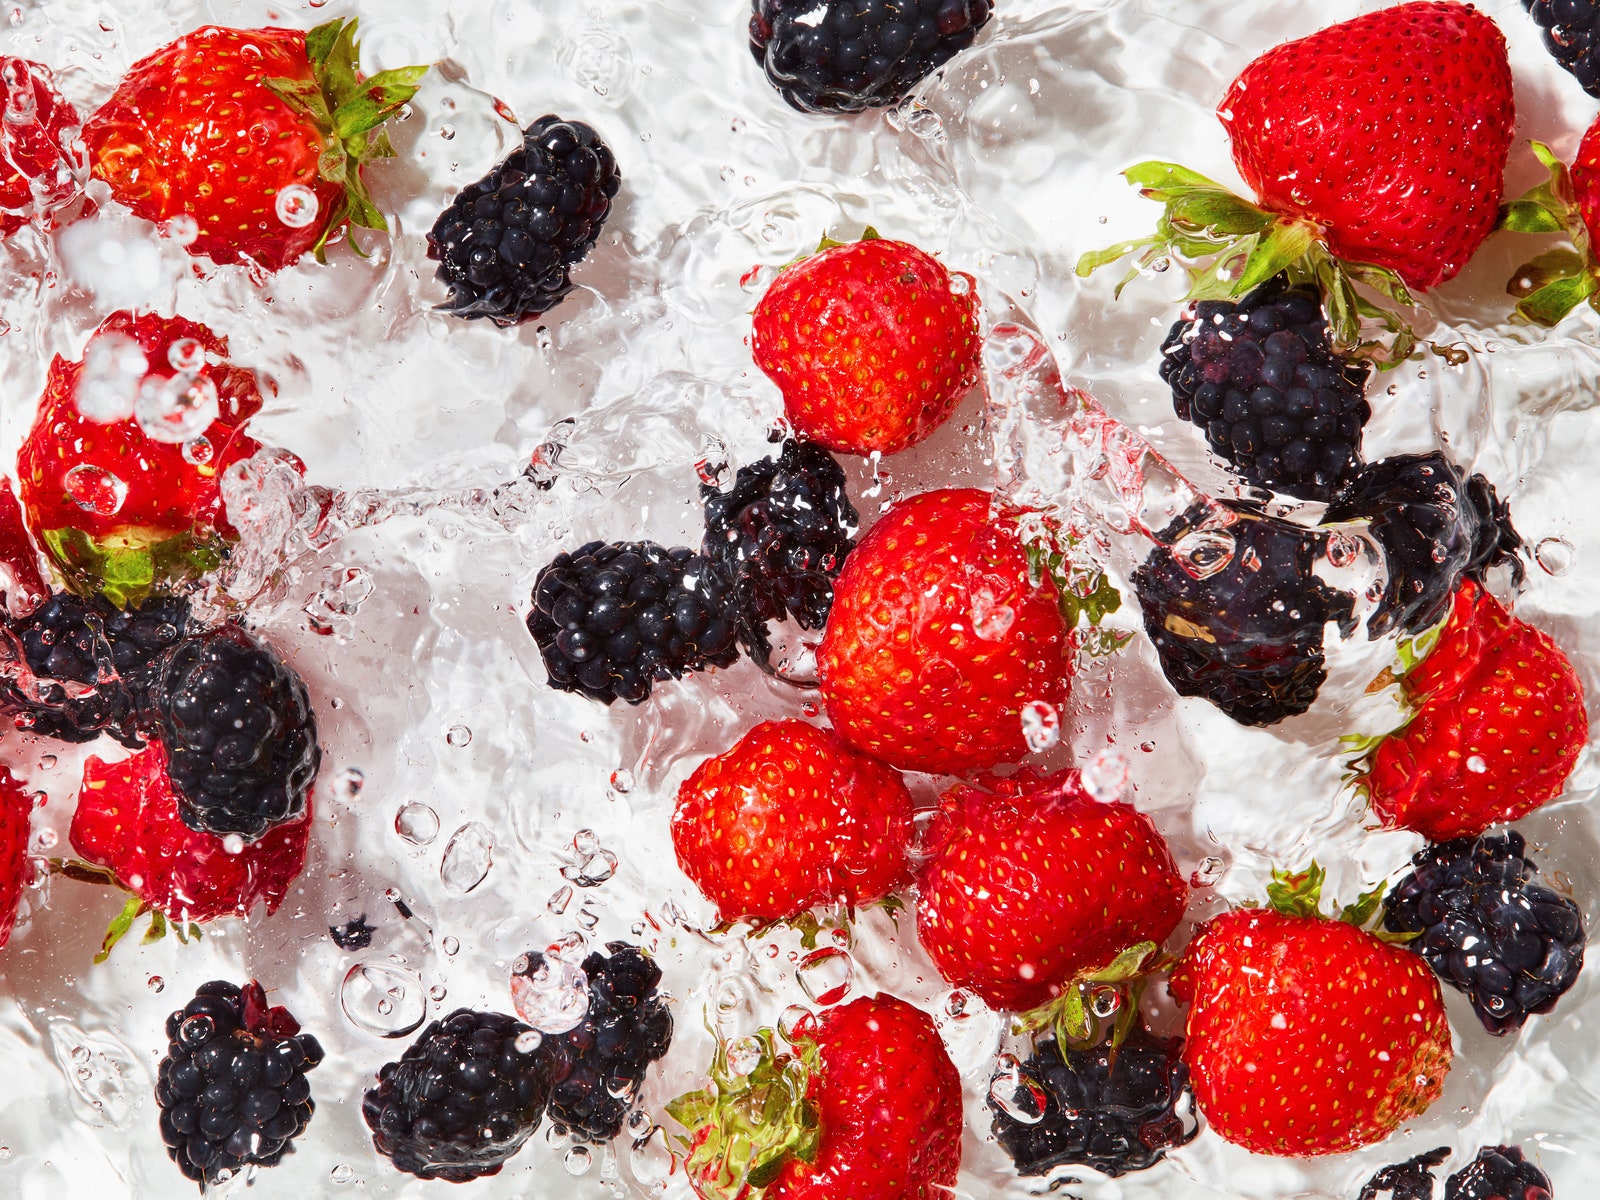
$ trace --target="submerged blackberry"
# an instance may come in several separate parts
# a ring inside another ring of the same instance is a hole
[[[777,458],[768,457],[739,469],[733,486],[726,491],[702,484],[706,531],[701,553],[721,566],[734,583],[740,639],[751,658],[766,668],[771,652],[766,622],[792,617],[804,630],[822,629],[832,605],[833,583],[854,543],[859,517],[846,495],[844,471],[820,445],[786,439]]]
[[[1431,1171],[1449,1158],[1449,1147],[1441,1147],[1379,1170],[1364,1186],[1357,1200],[1377,1200],[1380,1195],[1392,1200],[1433,1200],[1436,1179]]]
[[[775,88],[792,107],[804,112],[850,113],[895,104],[933,70],[970,45],[992,14],[992,0],[821,0],[753,0],[749,31],[751,52]]]
[[[242,989],[222,980],[198,987],[195,998],[167,1019],[168,1050],[159,1067],[156,1091],[162,1137],[168,1153],[185,1175],[203,1186],[234,1175],[249,1165],[271,1167],[293,1149],[292,1141],[305,1130],[314,1110],[306,1074],[324,1058],[316,1037],[299,1033],[299,1025],[284,1007],[267,1007],[264,989],[254,981]]]
[[[1541,29],[1545,46],[1557,63],[1572,74],[1590,95],[1600,98],[1600,4],[1592,0],[1522,0],[1523,6]]]
[[[737,660],[731,586],[707,559],[683,547],[668,549],[652,542],[595,542],[558,556],[537,575],[527,625],[541,651],[551,686],[610,704],[619,698],[636,705],[649,697],[653,683],[711,666],[728,666]]]
[[[1067,1050],[1064,1058],[1053,1038],[1043,1039],[1021,1069],[1045,1097],[1042,1113],[1032,1088],[1019,1089],[1019,1098],[1031,1108],[1032,1124],[996,1108],[993,1123],[995,1134],[1023,1176],[1045,1175],[1062,1165],[1083,1165],[1112,1176],[1150,1168],[1170,1149],[1189,1143],[1199,1130],[1196,1120],[1179,1116],[1175,1110],[1190,1095],[1189,1071],[1178,1055],[1181,1039],[1161,1041],[1139,1028],[1113,1053],[1105,1043],[1088,1050]]]
[[[1514,1146],[1481,1147],[1475,1160],[1461,1171],[1450,1176],[1446,1183],[1444,1200],[1552,1200],[1553,1190],[1549,1177],[1537,1167],[1526,1161],[1520,1147]]]
[[[320,762],[314,718],[304,683],[272,649],[236,625],[226,625],[183,640],[168,658],[163,676],[153,692],[156,732],[169,754],[168,770],[183,822],[192,829],[222,836],[233,833],[255,840],[273,826],[301,817]]]
[[[1282,274],[1257,287],[1239,301],[1200,301],[1193,315],[1174,323],[1162,347],[1161,378],[1170,384],[1176,414],[1201,428],[1212,451],[1230,463],[1251,484],[1305,499],[1326,500],[1357,472],[1362,428],[1372,414],[1363,394],[1372,365],[1334,354],[1317,290],[1308,286],[1290,287]]]
[[[1490,567],[1509,562],[1515,581],[1520,583],[1524,571],[1517,553],[1524,543],[1510,522],[1509,509],[1483,474],[1467,475],[1440,452],[1395,456],[1364,467],[1326,508],[1325,523],[1366,519],[1385,553],[1389,576],[1383,599],[1368,625],[1370,637],[1379,638],[1395,626],[1408,633],[1418,633],[1442,620],[1463,577],[1482,583]]]
[[[650,1064],[666,1055],[674,1025],[665,1001],[656,991],[662,975],[659,967],[636,947],[623,942],[607,943],[607,954],[592,952],[582,963],[589,987],[589,1007],[583,1022],[570,1032],[545,1037],[539,1051],[550,1072],[549,1118],[559,1132],[597,1143],[618,1136]],[[545,962],[542,953],[530,952],[520,966],[522,974],[536,970]]]
[[[380,1069],[377,1087],[365,1092],[362,1111],[378,1152],[390,1158],[396,1168],[421,1178],[463,1182],[498,1173],[534,1132],[545,1109],[549,1085],[545,1066],[534,1050],[538,1037],[531,1028],[504,1014],[459,1009],[428,1026],[398,1062],[389,1062]]]
[[[440,263],[436,276],[451,289],[442,311],[464,318],[488,317],[501,326],[511,326],[549,311],[573,290],[569,272],[594,246],[621,182],[615,158],[593,127],[547,114],[524,130],[524,144],[483,178],[463,189],[439,216],[428,236],[430,258]]]
[[[1422,934],[1407,945],[1426,960],[1441,980],[1466,993],[1486,1030],[1498,1036],[1520,1028],[1530,1013],[1547,1013],[1576,981],[1583,964],[1586,935],[1577,905],[1533,880],[1538,868],[1526,855],[1523,835],[1512,829],[1504,834],[1458,839],[1425,847],[1412,858],[1413,869],[1386,898],[1384,927],[1393,932]]]
[[[1240,508],[1237,521],[1225,531],[1199,529],[1177,540],[1170,549],[1158,547],[1132,575],[1147,629],[1167,678],[1179,695],[1203,697],[1243,725],[1268,725],[1309,710],[1326,675],[1323,650],[1324,626],[1331,619],[1350,629],[1354,601],[1315,578],[1312,568],[1327,539]]]
[[[0,711],[12,716],[18,728],[70,743],[88,742],[106,731],[131,749],[144,746],[136,718],[159,667],[159,659],[181,639],[189,618],[188,602],[178,597],[157,597],[124,612],[99,595],[88,600],[64,592],[53,596],[27,618],[5,625],[20,645],[25,663],[36,679],[24,687],[8,676],[0,693]]]

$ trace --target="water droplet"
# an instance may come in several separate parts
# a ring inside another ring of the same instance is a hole
[[[644,1128],[634,1131],[630,1118],[630,1131],[633,1135],[630,1163],[635,1180],[651,1196],[664,1195],[669,1178],[676,1166],[676,1161],[667,1141],[665,1130],[660,1126],[651,1124],[648,1117],[642,1115]]]
[[[454,139],[456,135],[456,130],[451,124],[442,124],[438,131],[439,136],[443,139],[448,141]]]
[[[46,771],[52,770],[58,765],[58,759],[56,755],[47,753],[41,756],[38,763],[40,769]]]
[[[361,1030],[387,1039],[407,1036],[421,1026],[427,1012],[421,980],[415,973],[388,963],[376,962],[356,963],[346,974],[340,988],[340,1004],[347,1018]]]
[[[205,466],[210,464],[214,456],[214,448],[209,439],[203,436],[199,436],[183,444],[180,452],[185,461],[197,466]]]
[[[57,831],[46,827],[38,833],[36,840],[37,847],[42,851],[47,851],[55,847],[59,839]]]
[[[158,994],[165,990],[165,980],[160,975],[153,975],[147,981],[147,987],[153,994]]]
[[[440,829],[440,818],[430,807],[420,802],[411,802],[402,806],[395,815],[395,831],[405,840],[415,845],[426,846],[436,839]]]
[[[581,888],[596,887],[608,881],[615,873],[619,860],[615,853],[600,845],[594,830],[585,829],[578,831],[573,840],[572,849],[577,861],[563,866],[561,872],[564,878]]]
[[[1190,531],[1173,544],[1170,553],[1180,568],[1197,580],[1206,579],[1222,571],[1231,563],[1236,550],[1236,542],[1232,535],[1223,530],[1211,528],[1201,528]]]
[[[207,1015],[195,1015],[184,1020],[179,1027],[178,1039],[185,1046],[191,1048],[201,1045],[211,1038],[215,1028],[213,1020]]]
[[[92,464],[80,463],[66,472],[62,482],[67,495],[82,509],[101,517],[114,516],[120,511],[128,495],[128,485],[116,475]]]
[[[206,364],[205,349],[201,342],[194,338],[178,338],[168,348],[167,360],[172,369],[179,372],[197,372]]]
[[[84,1046],[76,1046],[71,1049],[70,1054],[71,1061],[76,1064],[81,1065],[89,1062],[91,1055],[90,1050]]]
[[[547,904],[547,910],[554,915],[560,915],[564,914],[574,895],[573,889],[569,886],[564,886],[551,896]]]
[[[319,216],[320,203],[314,191],[302,184],[289,184],[278,194],[275,204],[275,214],[283,224],[296,229],[305,228],[313,224]]]
[[[391,887],[385,890],[384,895],[384,899],[392,904],[398,902],[402,899],[402,894],[399,889]]]
[[[619,769],[611,774],[609,783],[612,789],[621,794],[625,794],[631,791],[635,782],[634,778],[631,772],[625,769]]]
[[[1210,856],[1202,860],[1190,877],[1191,885],[1195,887],[1207,887],[1214,886],[1221,878],[1225,872],[1226,866],[1222,858],[1214,856]]]
[[[467,894],[480,885],[492,866],[493,837],[488,828],[480,822],[470,822],[457,829],[452,835],[447,845],[440,868],[441,879],[447,891],[457,894]]]
[[[229,833],[223,839],[223,847],[226,853],[233,855],[241,854],[245,846],[244,838],[239,833]]]
[[[330,1172],[329,1179],[333,1184],[340,1185],[349,1183],[354,1177],[354,1169],[348,1164],[341,1163],[335,1165]]]
[[[1487,765],[1484,759],[1480,756],[1476,755],[1471,755],[1466,761],[1467,770],[1477,774],[1484,774],[1487,770]]]
[[[444,985],[435,985],[430,988],[428,993],[429,997],[433,1002],[438,1003],[442,1002],[445,998],[447,994],[447,990]]]
[[[186,214],[181,214],[171,218],[160,227],[160,232],[166,237],[185,247],[192,245],[199,237],[199,224],[195,218]]]
[[[145,378],[138,389],[134,415],[142,431],[154,441],[177,445],[189,442],[203,433],[218,417],[220,410],[219,394],[215,383],[203,372],[188,371],[164,377],[152,375]]]
[[[992,1079],[989,1091],[989,1099],[993,1107],[1020,1123],[1026,1125],[1036,1125],[1043,1117],[1047,1102],[1047,1094],[1041,1085],[1024,1073],[1014,1056],[1004,1053],[999,1060],[1000,1069]]]
[[[1119,752],[1108,747],[1100,750],[1087,761],[1082,769],[1082,782],[1086,791],[1097,800],[1103,803],[1111,803],[1126,798],[1131,780],[1131,767],[1128,760]]]
[[[459,940],[453,936],[446,936],[441,943],[441,949],[446,956],[453,956],[459,952],[460,946]]]
[[[726,1051],[726,1060],[729,1071],[736,1077],[747,1076],[758,1067],[764,1054],[764,1048],[760,1039],[752,1035],[746,1035],[735,1039],[728,1043]]]
[[[1100,985],[1091,990],[1088,1002],[1089,1009],[1094,1016],[1101,1019],[1107,1019],[1113,1016],[1122,1006],[1124,999],[1123,991],[1112,985]]]
[[[1039,753],[1054,747],[1060,740],[1060,724],[1059,715],[1055,707],[1047,701],[1033,700],[1024,705],[1021,711],[1021,720],[1023,735],[1030,752]]]
[[[974,634],[985,641],[997,641],[1004,637],[1014,623],[1016,615],[1013,607],[998,601],[991,589],[985,587],[978,590],[972,597],[970,614]]]
[[[337,773],[331,783],[332,795],[343,804],[353,804],[359,797],[364,787],[364,771],[355,767],[348,767]]]
[[[1358,539],[1347,534],[1337,533],[1328,538],[1325,553],[1330,564],[1336,568],[1342,569],[1350,566],[1356,562],[1361,554],[1362,544]]]
[[[962,272],[951,272],[950,291],[956,295],[966,295],[972,291],[975,281],[972,277]]]
[[[450,727],[447,733],[447,744],[456,748],[461,748],[469,745],[472,739],[472,730],[464,724],[458,724]]]
[[[511,982],[513,1004],[518,1016],[528,1025],[548,1035],[565,1033],[581,1024],[589,1009],[588,979],[581,967],[554,953],[546,952],[535,966],[527,955],[519,958],[514,966]]]
[[[853,979],[853,960],[843,950],[827,947],[810,952],[802,958],[796,972],[797,979],[806,995],[815,1003],[825,1006],[836,1004],[848,994]]]
[[[79,412],[88,420],[105,423],[125,420],[133,416],[141,382],[148,369],[148,361],[138,342],[123,334],[105,333],[92,338],[86,350],[74,397]]]
[[[575,1176],[582,1176],[591,1168],[593,1159],[592,1153],[588,1147],[580,1145],[569,1148],[563,1158],[563,1165],[569,1174]]]
[[[1575,564],[1576,554],[1575,547],[1563,537],[1547,537],[1538,542],[1535,548],[1535,558],[1540,568],[1553,577],[1558,577],[1567,574]]]
[[[536,1051],[542,1043],[543,1035],[537,1030],[530,1029],[518,1035],[514,1043],[514,1047],[519,1053],[530,1054]]]

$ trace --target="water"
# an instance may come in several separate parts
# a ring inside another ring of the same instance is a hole
[[[238,0],[23,0],[8,7],[0,51],[48,62],[81,112],[91,111],[133,60],[201,22],[310,24],[337,11],[362,15],[368,70],[440,61],[394,136],[401,158],[368,174],[397,234],[258,283],[237,267],[194,275],[183,221],[153,233],[112,206],[49,242],[28,231],[0,247],[0,463],[13,460],[53,353],[78,357],[93,326],[119,304],[151,303],[208,323],[278,389],[251,432],[305,462],[268,452],[228,474],[229,515],[246,540],[211,602],[242,606],[308,680],[326,753],[310,865],[278,915],[213,925],[197,945],[123,943],[101,968],[89,963],[118,900],[61,877],[27,896],[28,917],[0,961],[0,1063],[19,1098],[0,1123],[0,1192],[149,1200],[186,1190],[159,1147],[150,1092],[165,1016],[208,978],[260,979],[330,1051],[311,1079],[319,1111],[298,1150],[248,1191],[267,1200],[359,1187],[370,1197],[435,1195],[375,1156],[359,1115],[359,1092],[420,1026],[462,1004],[514,1012],[510,967],[528,948],[563,943],[562,988],[531,998],[545,1027],[571,1018],[584,947],[624,938],[652,948],[674,1001],[678,1040],[639,1098],[654,1120],[712,1056],[702,1011],[729,1038],[814,1008],[797,936],[771,934],[775,955],[705,931],[715,919],[665,851],[672,796],[693,765],[759,719],[807,713],[813,694],[746,665],[662,687],[648,706],[607,710],[550,691],[521,619],[534,574],[556,551],[595,537],[698,541],[696,488],[765,453],[782,405],[748,358],[748,312],[777,267],[816,243],[866,226],[916,241],[976,277],[992,323],[1013,327],[990,344],[990,380],[1014,372],[1009,414],[970,399],[948,426],[907,456],[845,464],[865,522],[899,497],[954,482],[1058,499],[1069,490],[1049,401],[1050,358],[1113,419],[1066,430],[1084,446],[1171,464],[1159,489],[1097,493],[1096,554],[1119,583],[1157,525],[1144,503],[1173,504],[1184,483],[1226,495],[1223,477],[1169,407],[1154,368],[1181,287],[1175,271],[1136,282],[1114,303],[1110,278],[1074,279],[1077,254],[1147,230],[1156,213],[1116,173],[1137,160],[1166,156],[1228,180],[1226,140],[1209,110],[1233,75],[1266,46],[1372,5],[1197,1],[1178,14],[1140,0],[1007,0],[998,24],[906,113],[829,121],[790,113],[748,60],[742,0],[396,0],[388,5]],[[1359,831],[1334,739],[1395,717],[1362,691],[1389,654],[1358,639],[1335,648],[1325,706],[1271,731],[1244,731],[1198,701],[1174,702],[1145,642],[1085,663],[1068,705],[1031,723],[1043,763],[1096,763],[1088,781],[1151,812],[1199,888],[1191,915],[1259,893],[1270,863],[1320,857],[1342,897],[1398,870],[1418,839]],[[1594,492],[1596,338],[1582,313],[1555,336],[1503,326],[1504,284],[1524,247],[1499,238],[1435,300],[1436,340],[1474,348],[1466,363],[1412,362],[1375,389],[1367,457],[1448,445],[1502,488],[1539,559],[1517,611],[1555,635],[1591,683],[1600,678],[1600,640],[1591,632],[1600,537],[1578,516]],[[1205,1133],[1154,1172],[1073,1188],[1087,1200],[1346,1198],[1380,1165],[1437,1145],[1522,1140],[1568,1198],[1586,1195],[1600,1090],[1597,984],[1589,979],[1509,1045],[1486,1037],[1456,993],[1447,997],[1460,1053],[1442,1102],[1389,1145],[1332,1161],[1256,1160]],[[590,121],[615,149],[625,182],[611,221],[566,304],[511,332],[441,318],[424,236],[439,208],[515,144],[518,126],[549,110]],[[1004,1023],[938,979],[901,917],[863,914],[849,953],[849,998],[886,988],[935,1013],[967,1085],[964,1194],[977,1200],[1027,1195],[989,1135],[986,1107]],[[1488,5],[1511,37],[1523,128],[1569,157],[1594,105],[1548,62],[1517,2]],[[1586,756],[1563,800],[1522,824],[1546,872],[1565,872],[1592,923],[1600,913],[1595,822],[1585,813],[1600,774]],[[474,1196],[538,1200],[600,1189],[608,1174],[538,1137]],[[60,765],[34,771],[44,744],[10,733],[0,749],[48,799],[35,821],[64,839],[84,750],[50,745]],[[682,1198],[663,1131],[646,1120],[617,1178],[634,1195]],[[96,361],[94,404],[134,410],[122,354]],[[337,949],[326,929],[363,910],[373,914],[374,944],[357,958]],[[1225,529],[1203,525],[1181,549],[1201,571],[1228,552]],[[1356,536],[1330,549],[1330,571],[1371,570]],[[120,505],[117,479],[82,479],[85,508]],[[809,649],[797,638],[774,658],[797,683],[807,679]],[[1518,146],[1509,191],[1537,181],[1531,155]],[[1164,1021],[1172,1007],[1157,987],[1145,1002]]]

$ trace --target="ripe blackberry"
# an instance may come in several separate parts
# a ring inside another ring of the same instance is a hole
[[[1389,576],[1382,601],[1369,623],[1370,636],[1379,637],[1395,626],[1408,633],[1417,633],[1443,620],[1462,578],[1482,582],[1490,567],[1509,562],[1516,583],[1522,580],[1523,567],[1517,553],[1524,543],[1510,521],[1509,509],[1483,474],[1467,475],[1438,451],[1393,457],[1365,466],[1329,504],[1323,521],[1369,520],[1371,532],[1383,547]]]
[[[329,936],[341,950],[353,951],[367,948],[371,944],[375,928],[367,923],[367,914],[363,913],[339,926],[329,926]]]
[[[527,625],[542,653],[550,686],[611,704],[619,698],[636,705],[649,697],[653,683],[711,666],[728,666],[737,660],[731,587],[709,560],[683,547],[668,549],[652,542],[594,542],[558,556],[537,575]]]
[[[1192,1110],[1188,1069],[1178,1055],[1181,1039],[1159,1040],[1140,1028],[1114,1053],[1105,1043],[1088,1050],[1067,1050],[1064,1058],[1053,1038],[1043,1039],[1021,1069],[1023,1074],[1044,1093],[1042,1113],[1031,1088],[1018,1090],[1031,1124],[997,1108],[992,1129],[1022,1176],[1044,1175],[1063,1165],[1083,1165],[1112,1176],[1151,1168],[1169,1149],[1189,1143],[1198,1133],[1198,1122],[1178,1116],[1175,1109],[1187,1099]]]
[[[1363,395],[1372,365],[1334,354],[1317,290],[1308,286],[1290,287],[1282,274],[1257,287],[1239,301],[1200,301],[1191,316],[1175,322],[1162,346],[1161,378],[1170,384],[1176,414],[1201,428],[1212,451],[1227,461],[1251,484],[1309,500],[1326,500],[1358,470],[1361,432],[1372,412]]]
[[[548,312],[571,292],[570,268],[585,257],[596,241],[622,181],[615,158],[596,131],[586,124],[546,114],[524,130],[524,144],[480,180],[463,189],[437,219],[428,237],[430,258],[440,263],[436,276],[450,288],[450,299],[440,310],[465,318],[487,317],[506,327]]]
[[[1523,4],[1541,30],[1546,48],[1559,65],[1571,73],[1591,96],[1600,97],[1600,4],[1590,0],[1522,0]]]
[[[854,543],[859,518],[846,493],[844,472],[835,459],[819,445],[786,439],[779,455],[740,468],[732,487],[726,491],[702,484],[706,531],[701,553],[721,566],[734,583],[739,637],[750,657],[765,668],[770,662],[771,647],[766,628],[767,622],[792,617],[804,630],[822,629],[832,605],[833,583]]]
[[[305,1130],[314,1110],[306,1073],[322,1061],[323,1051],[315,1036],[299,1033],[299,1025],[284,1007],[268,1007],[261,984],[253,982],[242,988],[222,980],[199,986],[194,999],[167,1019],[168,1050],[160,1065],[156,1090],[161,1135],[168,1153],[184,1175],[203,1186],[230,1177],[250,1165],[272,1166],[293,1149],[292,1141]]]
[[[803,112],[852,113],[896,103],[928,74],[971,45],[992,14],[992,0],[822,0],[753,0],[749,29],[751,52],[775,88],[792,107]]]
[[[1323,641],[1325,623],[1333,619],[1350,629],[1352,598],[1329,588],[1312,574],[1326,538],[1239,508],[1238,519],[1229,529],[1233,545],[1218,547],[1211,532],[1194,532],[1168,548],[1157,548],[1132,575],[1146,626],[1169,682],[1180,695],[1201,696],[1243,725],[1268,725],[1309,710],[1325,677]]]
[[[460,1009],[428,1026],[398,1062],[387,1063],[379,1070],[378,1086],[365,1092],[362,1111],[378,1152],[390,1158],[397,1169],[423,1178],[463,1182],[498,1173],[534,1132],[545,1110],[549,1087],[546,1067],[533,1048],[533,1029],[504,1014]]]
[[[91,741],[105,731],[133,750],[145,745],[136,720],[162,658],[182,637],[189,619],[189,603],[178,597],[157,597],[125,612],[100,596],[88,599],[60,592],[23,620],[6,623],[5,627],[17,639],[29,671],[37,678],[24,685],[7,676],[0,694],[0,711],[12,716],[18,728],[73,744]]]
[[[650,1064],[666,1055],[674,1026],[666,1002],[657,992],[661,969],[637,948],[623,942],[610,942],[606,954],[591,952],[581,964],[588,979],[589,1007],[583,1023],[565,1034],[545,1036],[539,1051],[550,1072],[551,1084],[548,1114],[557,1131],[587,1141],[604,1142],[618,1135]],[[530,951],[520,971],[528,974],[543,965],[544,955]]]
[[[1583,963],[1586,935],[1578,905],[1533,880],[1538,868],[1526,855],[1523,835],[1512,829],[1504,834],[1458,839],[1425,847],[1412,858],[1413,869],[1385,899],[1385,927],[1393,932],[1422,934],[1408,945],[1422,956],[1442,981],[1466,993],[1486,1030],[1498,1036],[1520,1028],[1530,1013],[1547,1013],[1576,981]]]
[[[1442,1164],[1449,1156],[1449,1147],[1440,1147],[1400,1163],[1382,1168],[1364,1186],[1357,1200],[1376,1200],[1381,1194],[1392,1200],[1433,1200],[1436,1179],[1431,1170]]]
[[[1481,1147],[1474,1162],[1447,1179],[1444,1200],[1553,1200],[1553,1186],[1548,1176],[1533,1164],[1527,1162],[1520,1147],[1514,1146]]]
[[[320,762],[315,723],[307,690],[298,676],[270,647],[236,625],[226,625],[183,640],[169,656],[162,678],[152,693],[156,733],[169,752],[168,772],[178,799],[180,818],[192,829],[221,836],[236,833],[253,840],[274,826],[301,817]]]

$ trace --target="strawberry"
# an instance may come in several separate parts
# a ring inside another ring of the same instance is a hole
[[[1186,907],[1187,889],[1165,842],[1148,817],[1126,803],[1101,803],[1084,792],[1076,770],[1041,777],[1029,772],[980,787],[959,784],[945,793],[926,845],[932,856],[918,875],[918,933],[923,946],[946,982],[972,990],[994,1008],[1027,1011],[1062,993],[1069,981],[1107,966],[1125,950],[1142,943],[1161,943],[1173,932]]]
[[[1274,908],[1227,911],[1206,924],[1178,962],[1169,982],[1174,997],[1189,1005],[1185,1051],[1199,1107],[1217,1134],[1255,1153],[1300,1157],[1345,1152],[1381,1140],[1438,1099],[1452,1056],[1450,1031],[1437,979],[1418,956],[1358,928],[1376,910],[1379,893],[1371,893],[1337,920],[1323,917],[1318,910],[1322,873],[1314,864],[1310,872],[1278,877],[1269,891]]]
[[[1403,689],[1415,712],[1410,724],[1377,744],[1364,779],[1372,808],[1385,825],[1415,830],[1435,842],[1479,835],[1493,824],[1518,820],[1561,793],[1588,738],[1588,721],[1581,684],[1569,660],[1547,635],[1510,615],[1494,596],[1469,580],[1457,591],[1452,611],[1432,652],[1403,678]]]
[[[852,552],[835,584],[834,603],[818,653],[820,684],[829,719],[846,744],[903,770],[959,773],[1019,760],[1029,751],[1022,720],[1024,707],[1035,701],[1058,709],[1068,697],[1073,641],[1049,578],[1031,580],[1028,558],[1016,531],[1016,515],[997,508],[989,493],[970,488],[930,491],[893,505]]]
[[[40,569],[39,556],[26,530],[20,505],[12,489],[10,480],[0,476],[0,624],[8,616],[18,620],[33,611],[49,597],[51,590]]]
[[[56,89],[50,70],[43,65],[16,57],[0,57],[0,106],[5,116],[0,128],[0,237],[9,237],[35,217],[49,222],[82,197],[82,189],[73,170],[81,150],[76,138],[80,120],[75,108]]]
[[[784,269],[755,308],[752,345],[757,364],[782,390],[787,418],[797,434],[832,450],[863,455],[896,452],[924,439],[946,420],[977,380],[981,339],[973,278],[950,270],[912,244],[879,238],[869,230],[865,241],[833,245]]]
[[[427,67],[406,67],[363,79],[358,70],[357,20],[335,19],[308,32],[276,28],[243,30],[204,25],[134,64],[113,95],[82,128],[93,175],[109,185],[113,198],[149,222],[191,221],[198,232],[185,239],[188,251],[219,263],[250,262],[276,272],[311,250],[322,260],[326,243],[348,224],[385,231],[387,223],[368,195],[361,171],[366,160],[394,154],[381,128],[414,94]]]
[[[906,851],[912,830],[912,800],[897,771],[849,749],[832,732],[795,720],[762,722],[725,753],[702,763],[680,788],[672,822],[672,836],[680,867],[716,905],[720,920],[787,921],[820,904],[865,905],[882,899],[908,878]]]
[[[1535,155],[1550,173],[1548,179],[1502,208],[1501,226],[1513,232],[1538,234],[1565,233],[1572,244],[1548,249],[1517,268],[1505,290],[1517,299],[1516,314],[1535,324],[1553,328],[1581,301],[1600,311],[1600,118],[1596,119],[1582,138],[1570,169],[1543,142],[1531,142]]]
[[[231,537],[218,485],[220,472],[260,448],[241,428],[263,405],[254,374],[227,363],[227,341],[191,320],[122,311],[107,318],[93,336],[80,363],[54,358],[32,427],[18,455],[19,490],[30,529],[77,591],[103,590],[116,604],[138,601],[155,586],[215,567],[223,539]]]
[[[294,822],[275,827],[260,839],[230,850],[224,838],[191,830],[182,823],[166,768],[166,752],[158,742],[131,757],[114,763],[91,757],[85,763],[81,791],[68,835],[75,852],[93,866],[105,868],[116,884],[134,894],[112,934],[120,936],[140,913],[151,911],[177,922],[180,930],[189,922],[203,923],[228,915],[245,916],[259,901],[274,913],[303,867],[311,823],[311,812]],[[69,864],[68,873],[93,878],[95,874]],[[116,938],[108,936],[106,951]]]
[[[32,798],[8,769],[0,764],[0,948],[6,946],[13,928],[22,891],[29,878],[27,851],[30,834],[30,816],[34,805]]]
[[[928,1200],[948,1196],[960,1169],[962,1120],[962,1083],[930,1017],[896,997],[881,995],[827,1010],[820,1018],[805,1018],[795,1032],[795,1056],[777,1053],[769,1029],[755,1036],[763,1052],[752,1070],[729,1071],[726,1044],[720,1044],[710,1086],[669,1104],[669,1113],[690,1130],[685,1168],[696,1194],[708,1200]]]

